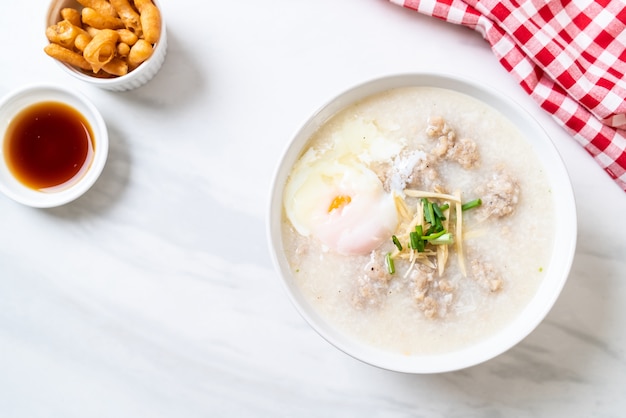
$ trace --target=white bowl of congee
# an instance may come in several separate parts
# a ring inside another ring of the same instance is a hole
[[[271,193],[268,230],[273,259],[293,303],[305,320],[326,340],[352,357],[377,367],[409,373],[439,373],[474,366],[502,354],[528,336],[546,316],[559,295],[568,276],[575,250],[577,232],[575,204],[567,171],[551,141],[539,124],[515,103],[492,90],[462,78],[429,74],[406,74],[377,79],[354,87],[332,100],[312,116],[296,134],[283,155],[276,172]]]

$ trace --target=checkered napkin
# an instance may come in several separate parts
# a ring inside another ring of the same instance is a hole
[[[500,62],[518,81],[525,91],[548,112],[588,151],[625,192],[626,185],[626,1],[621,0],[388,0],[407,8],[476,30],[487,40]]]

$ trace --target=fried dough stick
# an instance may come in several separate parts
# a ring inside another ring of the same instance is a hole
[[[160,12],[157,7],[153,4],[151,0],[135,0],[135,5],[139,11],[140,15],[140,20],[145,40],[152,44],[157,43],[159,39],[161,30],[161,17]]]
[[[111,4],[126,27],[128,29],[135,33],[139,37],[141,37],[143,32],[141,26],[140,17],[128,0],[110,0],[110,4]]]
[[[59,45],[54,43],[50,43],[44,47],[44,50],[49,56],[69,65],[80,68],[84,70],[92,70],[91,66],[85,59],[81,54],[72,51]]]
[[[85,59],[91,66],[94,73],[98,72],[115,57],[117,49],[117,42],[119,39],[119,35],[116,31],[109,29],[103,29],[96,34],[93,38],[86,46],[83,52],[83,56]]]
[[[112,17],[118,17],[117,13],[115,9],[108,1],[104,0],[78,0],[76,1],[84,7],[91,8],[95,10],[100,14]]]

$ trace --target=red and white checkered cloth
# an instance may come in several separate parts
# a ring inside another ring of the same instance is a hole
[[[514,76],[529,95],[560,124],[575,137],[625,192],[626,190],[626,1],[622,0],[389,0],[407,8],[476,30],[486,39],[503,66]]]

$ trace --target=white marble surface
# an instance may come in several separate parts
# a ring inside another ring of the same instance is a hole
[[[0,94],[29,83],[48,82],[79,89],[97,104],[110,127],[111,151],[102,177],[85,196],[66,206],[49,210],[30,209],[0,196],[0,417],[210,417],[223,416],[398,417],[625,416],[626,393],[626,197],[584,150],[533,103],[498,63],[479,34],[401,8],[381,0],[161,1],[168,26],[169,52],[162,70],[149,85],[128,93],[111,93],[82,85],[64,73],[42,53],[46,0],[4,3],[1,14]],[[559,300],[544,322],[521,344],[492,361],[467,370],[441,375],[405,375],[377,369],[346,356],[321,339],[301,318],[289,302],[270,261],[265,234],[265,213],[271,177],[279,156],[290,137],[309,114],[342,89],[377,76],[410,71],[444,71],[466,76],[498,88],[515,99],[542,123],[564,157],[573,182],[579,216],[579,242],[570,278]]]

